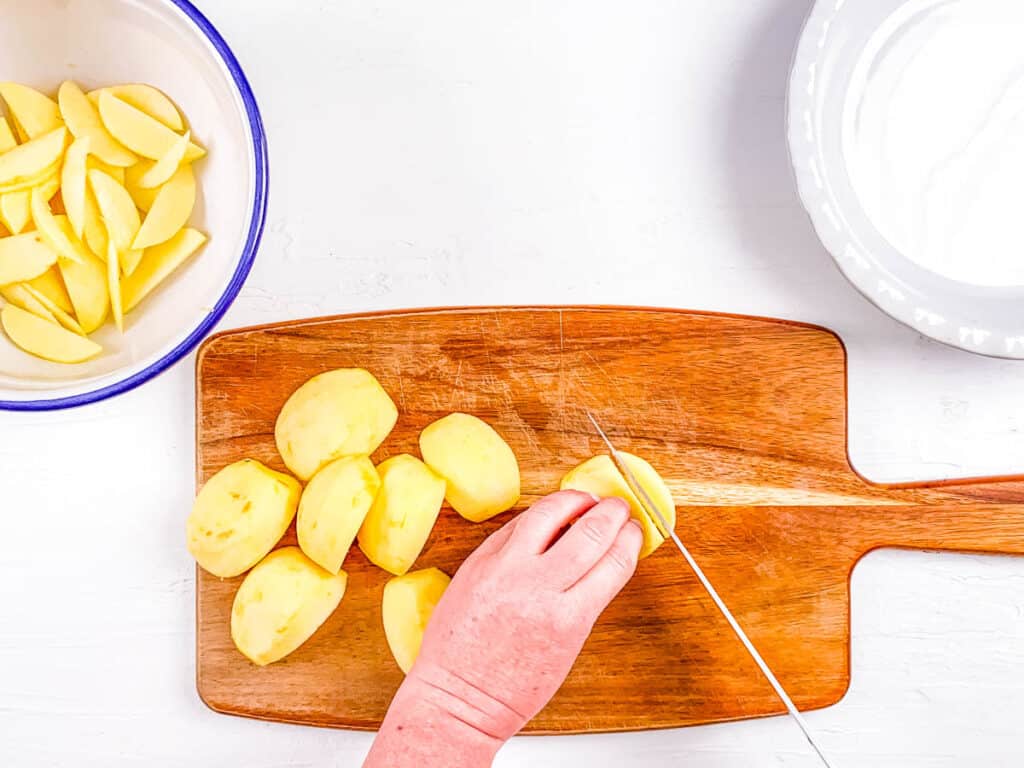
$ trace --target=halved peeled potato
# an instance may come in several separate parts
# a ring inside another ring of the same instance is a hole
[[[629,502],[632,517],[642,526],[644,541],[640,554],[641,559],[648,556],[664,542],[665,538],[656,521],[648,515],[639,499],[608,455],[598,455],[581,464],[566,474],[559,485],[562,490],[577,490],[591,493],[600,497],[617,497]],[[673,529],[676,519],[675,505],[668,487],[654,468],[643,459],[635,455],[619,451],[623,461]]]
[[[246,459],[227,466],[211,477],[199,492],[186,525],[188,548],[201,567],[218,577],[227,578],[241,574],[261,560],[281,538],[295,516],[301,490],[299,483],[292,477],[275,471],[252,459]]]
[[[231,616],[231,636],[238,650],[254,663],[261,666],[275,662],[291,653],[307,641],[335,610],[344,596],[347,580],[346,573],[330,574],[311,561],[296,547],[284,547],[271,553],[248,573],[235,595]]]
[[[297,389],[288,399],[279,413],[275,427],[275,439],[279,452],[288,468],[302,480],[307,480],[327,463],[343,456],[372,454],[393,428],[397,420],[397,407],[375,377],[363,369],[339,369],[315,376]]]
[[[444,500],[446,489],[446,481],[418,459],[410,455],[402,454],[386,459],[376,468],[380,479],[380,487],[375,500],[358,533],[359,547],[372,563],[395,575],[405,574],[414,563],[422,550],[436,521]]]
[[[47,360],[60,363],[79,363],[94,357],[102,352],[101,346],[85,337],[68,330],[53,322],[21,308],[12,303],[5,306],[0,313],[0,323],[10,339],[19,347],[25,351]]]
[[[463,517],[473,522],[484,521],[514,506],[520,496],[520,474],[516,457],[506,442],[489,424],[474,416],[462,413],[453,413],[433,423],[423,430],[419,440],[422,456],[427,465],[447,481],[446,497],[450,505]]]
[[[450,582],[450,578],[437,568],[428,568],[392,578],[385,585],[382,603],[382,615],[386,638],[392,654],[401,670],[408,675],[419,653],[424,633],[434,610]]]
[[[377,471],[367,456],[340,458],[326,465],[315,474],[303,491],[298,510],[296,529],[299,546],[310,559],[329,572],[338,573],[351,546],[378,492],[380,481]]]

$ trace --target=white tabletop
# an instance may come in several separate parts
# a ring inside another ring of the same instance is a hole
[[[200,3],[242,58],[264,112],[271,143],[271,203],[267,234],[249,283],[221,327],[357,310],[452,304],[601,302],[686,307],[792,318],[827,325],[842,334],[850,357],[850,451],[855,466],[873,480],[926,479],[1024,471],[1024,364],[978,358],[930,343],[882,315],[850,289],[821,248],[796,200],[784,147],[783,105],[789,60],[809,0],[506,0],[360,1],[206,0]],[[0,765],[14,768],[140,766],[287,768],[358,765],[370,742],[368,735],[255,722],[213,714],[196,697],[193,678],[193,565],[184,548],[183,527],[193,492],[193,376],[191,359],[142,389],[97,406],[51,415],[0,415]],[[1024,705],[1024,559],[889,552],[868,556],[853,578],[853,683],[841,704],[807,717],[841,767],[1019,766],[1024,754],[1019,734]],[[772,720],[651,733],[515,740],[499,757],[498,766],[681,766],[712,768],[816,766],[791,722]]]

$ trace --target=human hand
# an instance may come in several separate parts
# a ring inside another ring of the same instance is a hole
[[[500,745],[523,727],[552,697],[566,677],[599,615],[634,573],[643,536],[638,525],[630,519],[628,504],[618,498],[599,501],[587,493],[563,490],[541,500],[491,536],[462,564],[433,614],[415,664],[394,701],[365,766],[480,765],[489,764]]]

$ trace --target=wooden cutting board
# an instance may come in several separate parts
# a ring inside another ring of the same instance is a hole
[[[197,362],[197,482],[231,462],[249,456],[284,470],[272,439],[275,417],[289,394],[310,377],[331,368],[359,366],[374,372],[400,408],[399,424],[374,459],[416,450],[420,429],[450,411],[467,411],[486,419],[507,439],[520,460],[524,494],[516,510],[483,524],[470,524],[445,507],[416,567],[438,566],[450,574],[486,536],[540,496],[555,490],[564,472],[604,448],[584,415],[591,410],[619,448],[645,456],[665,477],[678,504],[678,531],[802,710],[828,706],[841,699],[849,684],[849,576],[856,562],[872,548],[885,546],[1024,554],[1024,478],[894,487],[869,484],[848,463],[846,439],[846,358],[840,339],[826,330],[782,321],[662,310],[566,307],[435,310],[333,318],[228,332],[206,342]],[[782,707],[671,545],[642,561],[633,580],[602,616],[564,687],[526,729],[535,733],[630,730],[688,725],[782,713]],[[354,547],[344,565],[350,580],[342,605],[309,642],[282,662],[258,669],[233,648],[229,633],[230,607],[240,579],[220,580],[199,571],[197,598],[197,684],[204,702],[219,711],[265,719],[358,729],[377,728],[402,677],[390,655],[381,626],[380,599],[387,577]]]

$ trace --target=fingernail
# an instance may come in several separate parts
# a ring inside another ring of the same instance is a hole
[[[601,498],[595,494],[587,492],[587,493],[594,502],[597,503],[601,501]]]

